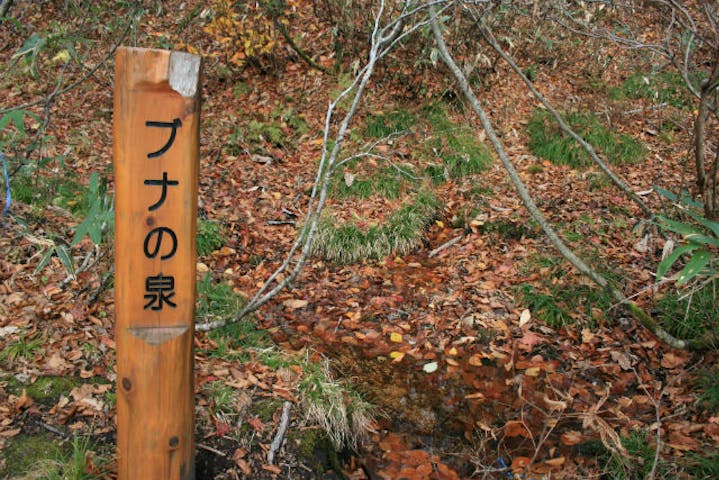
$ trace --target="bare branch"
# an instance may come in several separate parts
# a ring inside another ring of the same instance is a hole
[[[517,65],[515,61],[504,51],[498,43],[489,27],[480,19],[478,19],[481,32],[486,40],[502,58],[523,81],[532,93],[552,115],[562,130],[579,143],[594,162],[612,181],[615,185],[627,195],[632,201],[636,203],[650,220],[655,220],[655,215],[637,195],[623,180],[619,178],[598,155],[592,146],[566,123],[558,112],[538,90]]]
[[[685,341],[674,338],[660,327],[651,317],[632,301],[627,300],[624,295],[612,286],[605,277],[594,270],[570,249],[564,243],[539,209],[518,174],[513,164],[509,158],[488,117],[473,92],[460,68],[456,64],[448,51],[438,24],[435,11],[432,7],[430,11],[432,28],[442,59],[454,76],[462,92],[479,119],[487,136],[508,173],[522,201],[532,217],[540,226],[549,240],[562,255],[566,259],[579,271],[609,293],[618,303],[626,305],[634,317],[653,332],[662,340],[676,348],[686,348],[692,345]]]
[[[136,20],[137,10],[134,10],[130,15],[130,19],[127,24],[124,30],[108,53],[97,64],[78,80],[71,84],[59,90],[56,88],[51,94],[51,96],[59,96],[72,90],[80,85],[86,80],[97,72],[114,54],[117,49],[122,43],[129,33]],[[47,97],[16,106],[0,109],[0,115],[12,111],[24,109],[47,102]]]
[[[427,6],[408,9],[413,0],[405,0],[404,6],[399,16],[382,25],[382,19],[385,9],[385,1],[381,0],[379,8],[375,16],[368,59],[362,69],[358,72],[351,85],[343,91],[329,104],[326,112],[322,151],[319,165],[308,204],[305,221],[294,243],[283,262],[271,275],[231,322],[237,321],[261,306],[290,284],[297,277],[310,253],[313,239],[327,199],[328,190],[345,137],[378,61],[390,51],[389,47],[397,44],[396,34],[401,30],[404,21]],[[340,123],[333,139],[333,148],[329,150],[332,122],[337,105],[354,91],[350,107]],[[205,331],[221,327],[228,323],[225,319],[213,322],[197,325],[196,330]]]

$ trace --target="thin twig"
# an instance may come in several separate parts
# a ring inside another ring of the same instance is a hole
[[[428,256],[430,258],[434,257],[435,255],[459,242],[463,237],[464,239],[464,235],[460,235],[444,243],[430,252]]]
[[[284,401],[280,423],[276,434],[272,442],[267,455],[267,460],[268,464],[273,465],[275,454],[281,446],[289,424],[290,412],[293,403],[289,401]]]
[[[90,77],[94,75],[112,56],[124,40],[130,31],[136,19],[137,10],[133,10],[128,23],[125,29],[111,49],[101,60],[97,65],[91,69],[77,81],[62,89],[54,91],[51,95],[54,96],[59,96],[77,87]],[[4,114],[11,111],[19,110],[38,105],[47,102],[48,97],[40,99],[16,106],[0,109],[0,114]]]
[[[222,457],[226,457],[225,453],[214,448],[206,445],[205,444],[197,443],[197,447],[204,450],[211,452],[217,455]]]
[[[632,370],[637,380],[639,386],[640,386],[652,403],[655,409],[655,415],[656,421],[655,425],[656,429],[656,440],[655,453],[651,470],[645,478],[648,480],[654,480],[658,466],[661,447],[662,447],[661,426],[662,425],[660,407],[661,399],[665,391],[663,388],[659,393],[659,397],[656,399],[649,393],[642,380],[635,368],[632,366]]]

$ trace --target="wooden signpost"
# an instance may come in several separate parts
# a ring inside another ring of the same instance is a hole
[[[196,259],[195,246],[198,179],[200,92],[200,57],[186,53],[136,48],[119,48],[117,52],[114,92],[114,166],[116,193],[115,220],[115,288],[117,367],[117,420],[118,476],[120,480],[139,480],[194,479],[193,333],[196,280]]]

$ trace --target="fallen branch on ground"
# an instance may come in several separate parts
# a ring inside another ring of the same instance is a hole
[[[272,442],[267,455],[267,460],[268,464],[273,465],[275,454],[281,446],[285,436],[289,423],[289,419],[292,402],[286,400],[283,405],[282,413],[280,423],[276,434]]]

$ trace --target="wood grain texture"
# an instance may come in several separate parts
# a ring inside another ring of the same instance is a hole
[[[116,195],[115,230],[116,271],[115,290],[117,369],[118,476],[120,480],[155,479],[194,479],[194,457],[193,346],[196,264],[195,244],[198,188],[200,59],[196,56],[161,50],[119,48],[116,57],[113,146]]]

